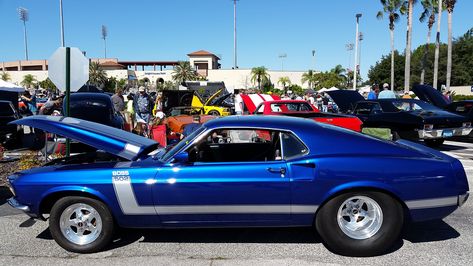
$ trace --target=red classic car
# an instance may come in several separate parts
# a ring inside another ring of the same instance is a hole
[[[325,113],[321,112],[315,107],[306,101],[302,100],[276,100],[272,101],[264,101],[259,104],[254,112],[257,115],[282,115],[306,118],[310,118],[318,122],[325,123],[341,127],[360,132],[361,131],[362,121],[355,116],[345,115],[341,114]]]

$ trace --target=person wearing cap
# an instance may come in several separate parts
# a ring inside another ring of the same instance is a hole
[[[135,114],[137,124],[141,124],[142,128],[138,128],[138,132],[139,130],[141,134],[147,132],[146,127],[150,120],[153,106],[153,102],[149,94],[147,94],[145,88],[141,85],[138,90],[138,93],[134,96],[133,103],[133,107]]]
[[[191,134],[201,126],[201,120],[199,115],[195,115],[194,117],[193,115],[193,122],[184,126],[184,128],[183,132],[180,137],[182,139]]]
[[[390,90],[389,89],[389,84],[385,83],[383,85],[383,91],[380,92],[378,96],[378,99],[383,99],[396,98],[396,96],[394,92]]]

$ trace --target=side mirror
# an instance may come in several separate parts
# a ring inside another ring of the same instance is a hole
[[[189,161],[189,157],[188,153],[184,151],[179,153],[174,156],[173,161],[175,163],[187,163]]]

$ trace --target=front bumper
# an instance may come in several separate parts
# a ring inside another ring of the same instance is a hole
[[[467,193],[458,196],[458,206],[460,207],[466,202],[469,197],[469,192],[465,192]]]
[[[20,210],[26,213],[29,213],[30,211],[30,210],[29,206],[20,204],[13,196],[11,199],[10,197],[7,201],[9,205],[18,210]]]
[[[438,139],[447,138],[455,136],[467,136],[473,129],[472,127],[461,127],[459,128],[446,128],[442,129],[422,130],[418,130],[418,135],[420,139]]]

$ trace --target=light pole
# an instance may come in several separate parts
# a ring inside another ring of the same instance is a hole
[[[288,56],[286,55],[288,54],[285,53],[281,54],[278,56],[281,60],[281,71],[284,71],[284,59]]]
[[[104,25],[103,24],[101,30],[102,38],[104,41],[104,58],[107,58],[107,54],[106,39],[108,35],[107,27]]]
[[[349,86],[350,79],[349,76],[349,72],[351,64],[351,60],[352,52],[354,48],[354,44],[353,43],[349,43],[345,45],[345,47],[348,53],[348,57],[347,74],[347,89]]]
[[[355,51],[355,59],[354,74],[353,85],[353,89],[356,90],[357,85],[357,81],[358,63],[358,51],[359,33],[359,20],[362,15],[361,13],[357,14],[356,15],[356,32]]]
[[[315,53],[316,51],[314,50],[316,49],[312,50],[313,64],[314,70],[315,72],[315,67],[316,63],[315,58]]]
[[[60,14],[60,21],[61,37],[61,47],[65,47],[64,29],[63,10],[63,7],[62,0],[59,0]]]
[[[28,10],[22,7],[19,7],[18,10],[20,20],[23,21],[24,27],[24,38],[25,52],[25,56],[26,60],[29,60],[28,53],[27,37],[26,22],[29,18],[29,15]]]
[[[236,4],[238,0],[233,0],[234,4],[234,63],[233,68],[236,69],[238,68],[237,63],[237,32],[236,15],[237,17],[236,8]]]

